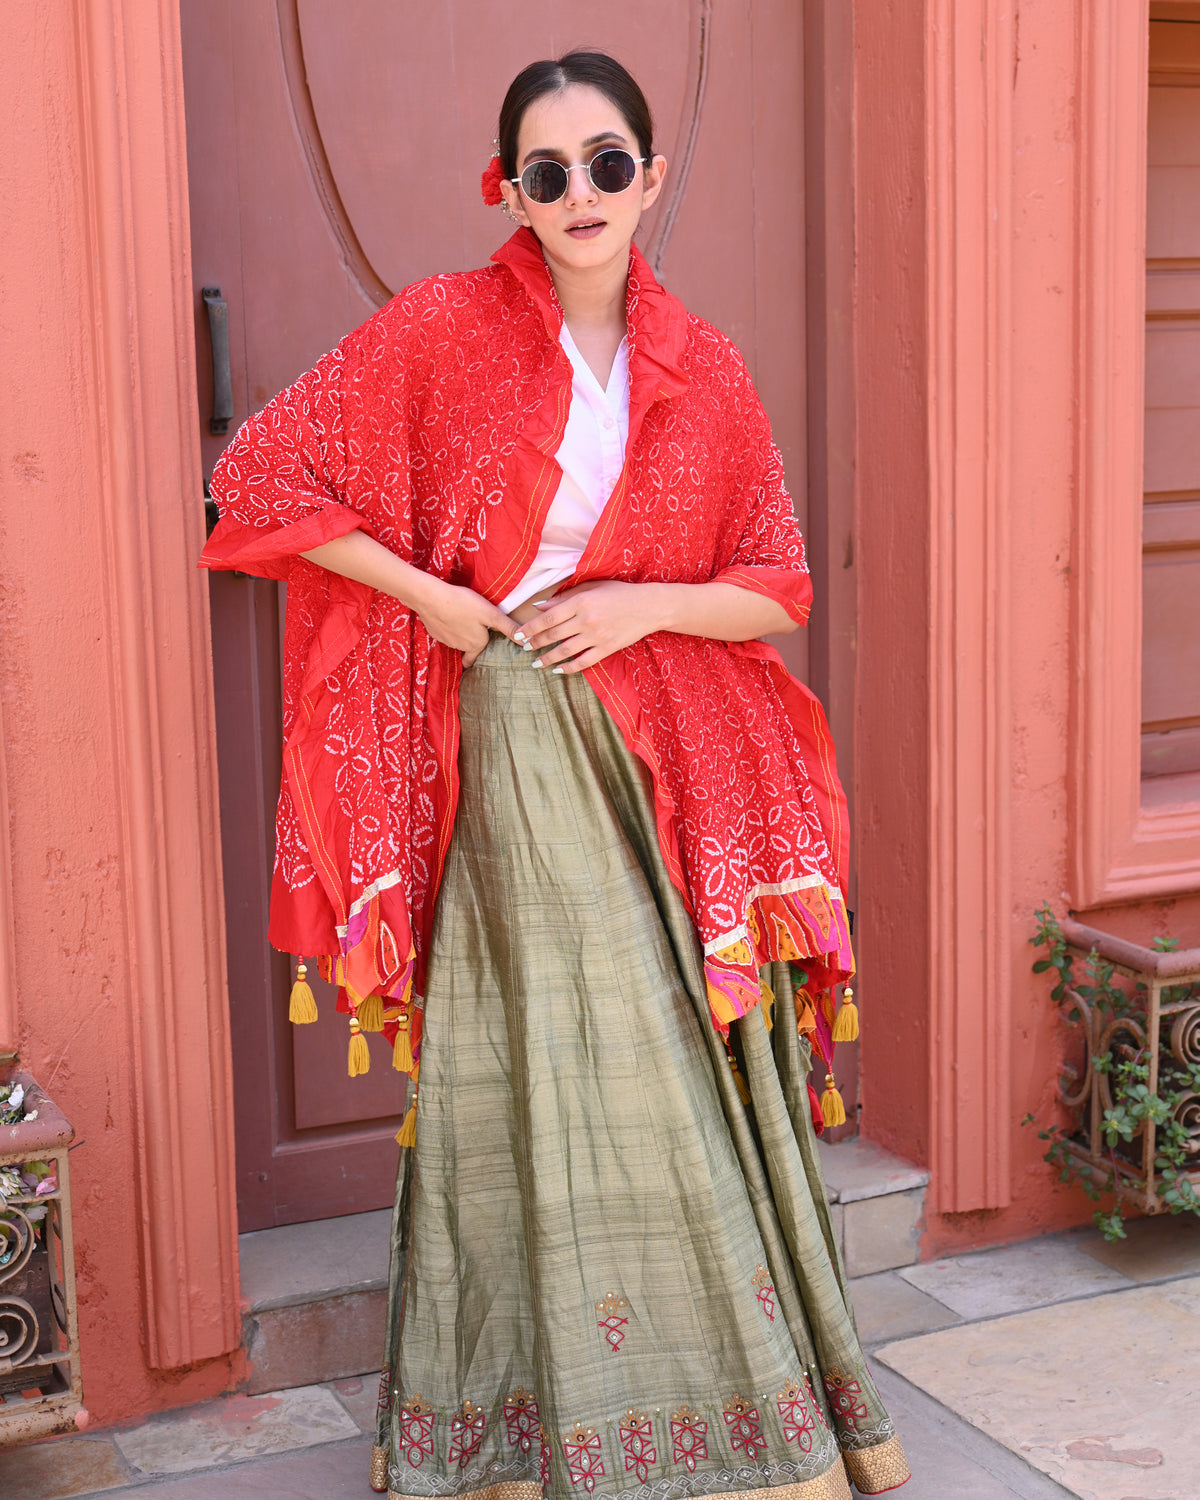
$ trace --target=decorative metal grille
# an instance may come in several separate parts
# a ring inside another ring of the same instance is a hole
[[[67,1150],[74,1136],[74,1129],[30,1075],[0,1063],[0,1093],[7,1093],[10,1085],[23,1090],[23,1117],[11,1124],[0,1124],[0,1168],[5,1190],[0,1199],[0,1446],[86,1425],[87,1414],[82,1404]]]
[[[1172,1114],[1189,1137],[1181,1175],[1200,1192],[1200,1095],[1190,1084],[1191,1071],[1200,1064],[1200,950],[1161,951],[1145,948],[1067,918],[1060,924],[1069,949],[1084,959],[1093,952],[1131,983],[1125,1012],[1116,1016],[1074,987],[1066,989],[1069,1005],[1080,1017],[1071,1030],[1077,1046],[1074,1060],[1064,1067],[1059,1083],[1059,1097],[1076,1115],[1077,1127],[1062,1145],[1100,1188],[1111,1187],[1119,1198],[1152,1215],[1170,1207],[1160,1194],[1164,1184],[1159,1165],[1162,1126],[1149,1117],[1131,1141],[1110,1144],[1103,1129],[1105,1111],[1113,1109],[1112,1070],[1119,1062],[1137,1059],[1148,1066],[1148,1091],[1177,1097]]]

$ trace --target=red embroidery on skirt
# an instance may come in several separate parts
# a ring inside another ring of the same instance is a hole
[[[775,1321],[775,1311],[774,1288],[771,1282],[769,1271],[760,1264],[757,1268],[751,1282],[757,1289],[756,1297],[770,1321]]]
[[[868,1415],[867,1409],[861,1398],[863,1394],[859,1381],[850,1379],[838,1370],[832,1369],[824,1374],[824,1382],[834,1414],[840,1418],[846,1427],[853,1431],[859,1421],[866,1419]]]
[[[451,1417],[451,1443],[447,1462],[452,1467],[456,1462],[461,1470],[465,1468],[482,1444],[486,1419],[484,1411],[466,1398],[461,1409]]]
[[[669,1425],[673,1444],[673,1463],[684,1463],[689,1472],[694,1473],[697,1460],[703,1460],[708,1458],[706,1439],[709,1424],[684,1405],[671,1416]]]
[[[625,1473],[635,1472],[640,1483],[647,1483],[649,1465],[657,1463],[657,1451],[654,1445],[651,1420],[648,1414],[629,1408],[620,1422],[620,1439],[625,1455]]]
[[[545,1430],[544,1426],[539,1425],[538,1433],[541,1446],[540,1453],[540,1482],[544,1492],[549,1486],[551,1474],[551,1450],[549,1437]]]
[[[628,1318],[620,1314],[628,1311],[628,1304],[626,1300],[617,1296],[614,1292],[609,1292],[605,1298],[595,1304],[598,1320],[597,1326],[604,1332],[607,1341],[614,1352],[619,1351],[628,1323]]]
[[[564,1452],[573,1487],[582,1483],[589,1494],[594,1491],[595,1480],[604,1476],[606,1472],[601,1455],[601,1438],[596,1430],[577,1423],[575,1429],[563,1437]]]
[[[377,1405],[377,1415],[385,1412],[390,1408],[391,1388],[390,1390],[392,1374],[390,1366],[385,1365],[382,1370],[380,1378]]]
[[[724,1419],[729,1429],[731,1446],[736,1450],[743,1450],[748,1458],[755,1460],[765,1447],[758,1410],[737,1393],[724,1405]]]
[[[402,1456],[411,1466],[420,1468],[426,1457],[432,1456],[433,1449],[434,1409],[418,1394],[409,1401],[401,1403],[399,1422],[401,1437],[400,1447]]]
[[[523,1387],[517,1387],[508,1397],[503,1407],[509,1445],[518,1446],[522,1454],[528,1454],[531,1450],[533,1438],[541,1432],[538,1403],[531,1393],[526,1392]]]
[[[806,1382],[811,1400],[811,1407],[821,1425],[828,1431],[829,1429],[822,1407],[816,1396],[815,1389],[812,1383],[811,1377],[806,1376]]]
[[[796,1443],[805,1454],[811,1452],[816,1423],[805,1394],[796,1382],[788,1379],[783,1390],[777,1393],[776,1402],[783,1426],[785,1441]]]

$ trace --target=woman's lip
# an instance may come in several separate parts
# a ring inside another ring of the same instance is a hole
[[[577,238],[592,238],[606,227],[604,221],[591,221],[569,226],[566,232]]]

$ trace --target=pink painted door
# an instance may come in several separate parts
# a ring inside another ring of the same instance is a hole
[[[1154,796],[1170,795],[1171,784],[1157,778],[1200,778],[1200,19],[1151,21],[1148,162],[1146,384],[1143,558],[1143,635],[1142,776],[1155,779]]]
[[[426,274],[481,265],[507,233],[507,221],[482,203],[479,189],[503,89],[525,62],[599,40],[630,64],[650,98],[672,182],[640,233],[641,246],[669,287],[740,342],[759,383],[797,496],[806,489],[802,64],[802,8],[792,0],[750,0],[736,12],[708,1],[530,0],[500,8],[453,0],[422,6],[370,0],[181,0],[202,436],[207,475],[236,426],[401,287]],[[279,590],[271,583],[225,574],[211,578],[231,1000],[235,1040],[239,1198],[243,1229],[380,1207],[391,1200],[403,1083],[376,1041],[367,1078],[346,1078],[346,1027],[323,995],[318,1025],[292,1029],[285,1020],[290,962],[266,943],[272,814],[280,775]],[[203,288],[218,289],[227,311],[232,416],[226,433],[210,432],[213,366]],[[792,667],[804,670],[803,643],[791,637]]]

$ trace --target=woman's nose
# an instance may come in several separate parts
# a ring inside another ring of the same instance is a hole
[[[596,194],[586,166],[581,164],[569,169],[568,174],[568,182],[567,199],[572,202],[594,198]]]

